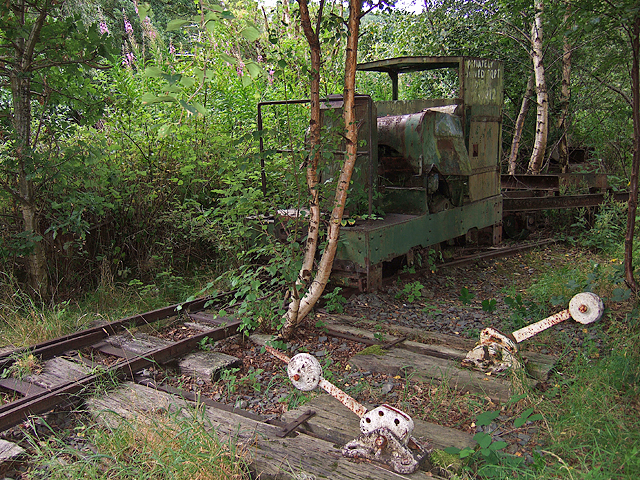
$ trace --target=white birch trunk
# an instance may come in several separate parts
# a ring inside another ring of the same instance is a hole
[[[535,14],[531,37],[532,47],[532,56],[535,78],[537,103],[536,132],[534,145],[528,169],[529,173],[535,174],[539,174],[543,163],[546,149],[548,133],[548,96],[545,78],[545,72],[543,62],[543,27],[542,22],[543,18],[544,4],[543,0],[534,0]]]
[[[532,74],[529,78],[525,92],[522,101],[520,110],[516,122],[512,141],[510,154],[508,160],[508,175],[515,175],[517,166],[517,158],[525,120],[529,109],[531,96],[533,95],[534,89],[534,75]]]

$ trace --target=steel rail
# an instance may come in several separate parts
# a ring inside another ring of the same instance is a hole
[[[198,310],[203,309],[206,303],[227,296],[234,292],[226,292],[221,294],[196,299],[192,301],[175,304],[145,313],[135,315],[99,326],[70,334],[50,340],[28,347],[20,348],[0,356],[0,369],[9,367],[15,362],[16,358],[22,354],[28,353],[45,360],[70,350],[84,348],[121,331],[126,327],[132,326],[136,327],[152,323],[179,313],[183,311]]]
[[[533,211],[555,209],[576,208],[580,207],[597,206],[604,202],[607,197],[605,194],[587,194],[583,195],[570,195],[552,196],[513,198],[503,195],[503,213]],[[616,193],[610,196],[616,201],[623,202],[627,202],[629,197],[629,193]]]
[[[455,267],[465,265],[479,261],[510,256],[532,249],[549,245],[558,242],[554,239],[549,239],[523,245],[518,245],[513,247],[501,248],[460,258],[447,262],[436,264],[437,269],[448,267]]]
[[[128,360],[118,362],[98,372],[88,375],[80,380],[66,383],[41,393],[25,397],[4,405],[0,406],[0,432],[12,427],[25,420],[30,415],[37,415],[48,411],[72,397],[77,395],[101,379],[106,377],[125,378],[132,377],[134,373],[155,364],[162,364],[174,358],[185,354],[195,349],[201,340],[208,337],[213,340],[220,340],[237,333],[241,322],[237,320],[182,340],[166,347],[161,347]]]

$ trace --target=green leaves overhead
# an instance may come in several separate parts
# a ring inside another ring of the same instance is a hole
[[[173,31],[178,30],[184,26],[192,23],[190,20],[174,19],[167,24],[166,31]]]
[[[154,66],[150,66],[145,69],[144,73],[146,77],[157,78],[159,78],[163,72],[159,67]]]
[[[207,8],[211,9],[204,16],[196,15],[188,19],[174,19],[168,22],[166,29],[166,31],[176,31],[183,27],[200,25],[209,31],[213,31],[215,24],[227,20],[231,20],[235,18],[233,14],[229,11],[224,9],[218,5],[212,5]]]
[[[143,104],[147,105],[164,102],[177,102],[178,100],[173,96],[157,96],[152,93],[146,93],[141,96],[140,100]]]
[[[256,63],[252,61],[250,61],[245,63],[245,66],[247,69],[251,78],[256,78],[262,74],[263,72],[262,68]]]
[[[247,27],[241,31],[241,33],[248,41],[252,42],[257,40],[260,38],[261,34],[256,27],[253,26],[249,26]]]
[[[222,60],[231,64],[234,65],[237,63],[237,59],[234,57],[224,52],[220,52],[219,55]]]

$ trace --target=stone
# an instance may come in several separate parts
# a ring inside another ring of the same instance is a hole
[[[395,385],[395,384],[391,382],[388,382],[383,384],[381,390],[382,394],[387,394],[392,391]]]
[[[203,351],[193,353],[186,356],[179,361],[179,367],[182,374],[195,377],[206,382],[210,382],[217,378],[222,370],[226,370],[232,368],[238,368],[242,365],[242,361],[235,357],[218,352]]]
[[[0,440],[0,464],[7,461],[11,461],[16,459],[25,453],[25,450],[17,444],[1,439]]]

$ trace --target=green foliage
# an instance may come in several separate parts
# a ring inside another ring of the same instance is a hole
[[[416,280],[415,282],[411,282],[404,285],[403,289],[396,293],[395,298],[398,299],[405,299],[407,302],[412,303],[418,299],[422,297],[422,290],[425,286]]]
[[[640,394],[640,339],[636,312],[624,323],[617,323],[611,328],[620,332],[614,336],[612,343],[605,356],[582,354],[576,355],[569,364],[550,380],[555,383],[563,403],[562,409],[546,405],[554,415],[550,418],[557,432],[572,432],[559,435],[551,448],[553,453],[575,467],[577,472],[592,472],[592,478],[618,478],[631,480],[636,477],[640,464],[636,447],[640,441],[637,418],[632,407]],[[601,410],[600,405],[608,405],[606,410]],[[583,449],[586,444],[595,447]],[[557,398],[549,402],[557,402]]]
[[[543,418],[541,414],[533,414],[534,409],[532,407],[523,411],[514,421],[514,428],[519,428],[527,422],[532,422],[540,420]]]
[[[578,237],[578,242],[585,247],[603,252],[610,255],[618,255],[622,253],[620,249],[621,245],[623,245],[626,232],[627,212],[627,203],[617,202],[609,198],[598,208],[594,215],[594,220],[592,226],[588,221],[585,210],[581,211],[572,227],[576,228],[581,232]]]
[[[475,294],[471,293],[466,286],[461,289],[459,299],[464,305],[471,303],[471,301],[475,298]]]
[[[7,378],[12,377],[21,380],[29,375],[37,374],[42,372],[42,362],[32,354],[29,350],[25,350],[25,351],[15,355],[12,355],[13,362],[9,367],[4,369],[0,375],[0,378]]]
[[[486,299],[482,301],[482,307],[483,311],[488,312],[490,313],[495,311],[497,307],[497,301],[494,299]]]
[[[232,394],[236,392],[238,380],[237,373],[241,370],[238,368],[229,368],[231,369],[226,369],[221,372],[220,376],[220,380],[224,383],[227,390],[228,394]]]
[[[254,369],[253,366],[241,380],[242,385],[251,388],[255,392],[260,393],[262,389],[262,385],[259,377],[265,371],[262,369]]]
[[[465,461],[464,470],[482,472],[484,478],[496,478],[497,471],[505,464],[513,463],[513,457],[508,456],[500,452],[509,444],[500,440],[495,442],[490,433],[478,432],[473,437],[477,444],[476,448],[465,447],[461,449],[454,447],[448,447],[444,449],[446,453],[459,456],[460,459]],[[485,426],[490,425],[493,420],[498,417],[500,411],[488,411],[477,416],[476,425],[481,426]]]
[[[324,294],[325,304],[325,310],[330,313],[344,313],[344,305],[347,301],[345,297],[339,294],[343,289],[340,287],[336,287],[329,293]]]
[[[216,434],[216,430],[206,416],[194,409],[187,408],[168,415],[146,415],[129,421],[121,419],[110,428],[89,424],[80,424],[71,431],[56,432],[46,424],[42,434],[26,434],[33,467],[27,474],[34,475],[46,468],[49,478],[84,478],[89,479],[114,478],[148,480],[162,478],[185,480],[196,478],[225,479],[249,479],[246,453],[231,440],[221,440]],[[69,445],[69,438],[74,438],[74,445]]]
[[[545,311],[540,305],[532,301],[522,299],[522,294],[518,294],[513,297],[508,296],[504,298],[505,304],[509,306],[511,310],[510,320],[512,328],[519,328],[524,326],[537,317],[544,315]]]
[[[204,337],[204,338],[199,341],[201,342],[198,342],[198,348],[203,351],[208,351],[215,344],[215,340],[212,339],[208,337]]]
[[[374,327],[376,331],[375,333],[374,331],[374,338],[378,340],[379,341],[384,342],[385,340],[385,336],[383,330],[384,330],[384,326],[380,323],[376,323]]]

